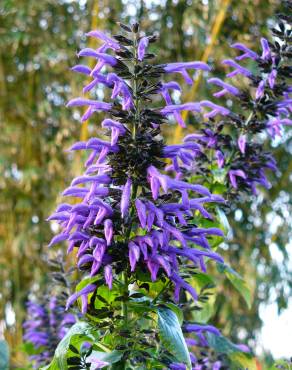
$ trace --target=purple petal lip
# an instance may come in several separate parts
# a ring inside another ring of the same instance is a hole
[[[88,106],[92,107],[96,109],[105,110],[110,110],[112,106],[112,104],[103,102],[97,101],[92,100],[83,98],[74,98],[68,102],[66,106],[68,107],[75,106]]]
[[[248,77],[252,76],[252,73],[247,69],[241,66],[233,60],[231,59],[226,59],[228,60],[223,60],[222,63],[223,64],[227,65],[234,68],[234,71],[228,74],[227,73],[227,77],[232,77],[238,74],[244,75],[244,76]]]
[[[142,37],[139,42],[138,45],[138,60],[141,61],[144,59],[145,51],[146,53],[146,48],[148,47],[149,43],[149,38],[147,37]]]
[[[84,65],[77,65],[73,67],[72,66],[71,70],[76,72],[88,75],[90,75],[91,71],[92,70],[88,67]]]
[[[250,58],[255,60],[259,58],[258,54],[253,51],[244,45],[245,44],[239,43],[235,43],[230,46],[233,48],[235,48],[239,50],[244,52],[245,53],[240,56],[234,59],[241,60],[245,58]]]
[[[208,71],[212,70],[211,69],[207,64],[202,62],[196,61],[192,62],[188,62],[174,63],[170,63],[165,65],[164,68],[166,72],[175,72],[180,71],[184,69],[198,69]]]
[[[119,44],[113,39],[108,36],[103,32],[98,30],[94,30],[87,33],[86,32],[86,36],[95,37],[103,41],[110,47],[115,50],[119,50],[120,48]]]
[[[192,111],[200,112],[201,111],[200,107],[200,103],[184,103],[186,104],[174,105],[169,105],[162,109],[161,110],[160,112],[163,114],[172,114],[175,112],[180,112],[185,110]]]
[[[235,87],[230,84],[226,83],[220,79],[218,78],[210,78],[212,79],[208,79],[208,83],[211,83],[223,88],[222,92],[215,94],[213,95],[215,96],[217,95],[219,98],[222,94],[221,93],[225,91],[230,93],[234,95],[239,95],[240,91]]]
[[[163,83],[161,88],[162,90],[169,89],[180,91],[182,90],[180,86],[177,82],[173,81],[169,81],[171,82]]]

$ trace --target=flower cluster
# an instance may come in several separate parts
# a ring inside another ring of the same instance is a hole
[[[232,68],[231,72],[227,74],[227,78],[239,77],[250,85],[253,95],[244,90],[218,78],[209,78],[208,83],[217,87],[220,91],[213,93],[214,97],[224,99],[228,96],[228,102],[233,101],[234,111],[229,108],[214,103],[210,101],[201,101],[199,105],[211,110],[203,115],[207,119],[203,127],[198,133],[188,135],[185,139],[185,143],[195,143],[204,148],[197,156],[195,166],[191,163],[188,169],[191,176],[195,173],[207,176],[211,170],[217,179],[221,173],[224,177],[229,190],[229,196],[236,196],[240,191],[256,193],[256,188],[258,184],[266,188],[270,187],[266,174],[266,169],[277,171],[276,162],[270,153],[265,152],[263,143],[259,139],[259,133],[267,133],[273,138],[282,134],[283,126],[292,125],[291,117],[292,103],[291,95],[292,86],[287,83],[291,77],[291,67],[289,67],[289,57],[291,57],[291,20],[289,16],[280,15],[280,22],[272,30],[275,39],[271,42],[262,37],[261,41],[262,53],[257,53],[241,43],[236,43],[230,46],[242,53],[234,59],[223,60],[222,65]],[[246,59],[251,61],[248,68],[238,63]],[[182,171],[188,170],[184,164]],[[237,108],[239,113],[234,112]]]
[[[78,56],[95,58],[97,64],[91,69],[84,65],[76,65],[73,70],[91,77],[92,81],[85,87],[84,92],[104,85],[111,90],[111,103],[80,97],[69,100],[68,107],[85,106],[86,111],[81,120],[86,120],[100,110],[108,115],[101,124],[110,137],[109,142],[95,136],[84,142],[77,142],[70,149],[89,152],[84,174],[74,179],[62,195],[80,198],[81,202],[77,204],[62,203],[48,219],[58,221],[63,231],[52,239],[50,246],[63,241],[68,241],[68,252],[77,249],[77,265],[80,270],[93,277],[101,274],[106,284],[111,288],[115,278],[121,271],[133,277],[136,271],[149,272],[152,282],[163,275],[173,283],[176,301],[182,289],[188,291],[193,298],[197,298],[196,290],[182,277],[184,265],[191,262],[196,268],[206,271],[205,258],[222,263],[222,257],[212,251],[208,239],[214,235],[223,237],[222,231],[216,227],[202,228],[196,224],[195,213],[212,220],[212,215],[204,208],[207,204],[225,202],[220,196],[212,194],[205,186],[185,181],[180,170],[181,166],[187,165],[196,158],[201,151],[201,144],[186,142],[179,145],[165,145],[161,135],[161,125],[166,123],[170,115],[180,124],[184,125],[180,111],[187,110],[198,113],[205,104],[189,103],[179,105],[173,104],[169,90],[181,90],[177,82],[163,82],[162,77],[172,73],[182,74],[187,83],[192,83],[191,70],[210,70],[209,66],[201,62],[175,63],[160,65],[148,64],[153,55],[147,52],[148,45],[156,40],[154,36],[139,37],[138,26],[134,25],[131,31],[132,39],[119,34],[113,38],[99,31],[88,32],[88,36],[98,38],[103,43],[97,50],[86,48],[80,51]],[[67,308],[81,296],[83,314],[88,310],[88,294],[94,293],[98,285],[93,281],[68,299]],[[157,107],[162,96],[166,106]],[[166,166],[167,159],[172,162],[172,166]]]
[[[50,261],[53,266],[59,270],[51,273],[51,281],[45,295],[41,291],[38,295],[34,295],[27,301],[27,318],[23,325],[24,331],[23,340],[33,345],[33,354],[30,355],[30,360],[36,369],[46,365],[51,361],[58,343],[65,335],[70,328],[76,321],[76,316],[65,311],[64,299],[68,298],[69,292],[67,278],[64,273],[63,267],[63,263],[60,259],[60,255],[58,259]]]

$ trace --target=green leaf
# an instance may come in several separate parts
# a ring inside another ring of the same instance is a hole
[[[86,340],[91,341],[96,340],[96,333],[91,325],[85,322],[80,321],[73,325],[70,329],[66,335],[57,346],[53,360],[49,366],[42,369],[51,370],[57,370],[55,369],[63,370],[67,370],[67,352],[68,354],[70,343],[76,347],[80,344]]]
[[[93,351],[88,360],[90,363],[90,358],[95,358],[101,361],[108,362],[109,364],[113,364],[116,363],[121,360],[121,359],[123,355],[123,351],[114,350],[111,352],[107,352]]]
[[[222,273],[223,272],[228,279],[232,284],[239,292],[244,299],[249,309],[251,308],[252,304],[252,297],[251,290],[246,281],[234,270],[229,266],[224,264],[217,264],[218,271]]]
[[[219,336],[215,334],[208,332],[206,335],[207,340],[210,347],[213,348],[216,352],[223,353],[227,355],[229,355],[237,352],[242,353],[242,351],[234,344],[222,335]]]
[[[219,221],[223,229],[223,230],[226,234],[227,239],[231,239],[233,236],[233,232],[228,220],[228,219],[226,216],[226,215],[223,210],[218,207],[216,207],[217,215],[218,215]]]
[[[177,361],[183,363],[187,365],[188,369],[191,369],[191,362],[189,353],[179,322],[177,315],[169,308],[159,308],[157,312],[158,314],[158,322],[159,334],[162,342],[165,348],[175,357]]]
[[[218,336],[212,333],[207,333],[206,335],[209,346],[217,352],[221,353],[226,354],[231,361],[233,363],[236,365],[236,369],[241,368],[239,369],[257,370],[256,362],[254,357],[248,353],[246,353],[239,349],[238,346],[233,343],[223,336]]]
[[[3,370],[8,370],[9,366],[9,348],[7,342],[4,340],[0,340],[0,369]]]
[[[178,319],[180,325],[182,325],[184,319],[182,310],[176,305],[172,303],[168,302],[170,303],[165,303],[164,305],[173,311],[176,315]]]

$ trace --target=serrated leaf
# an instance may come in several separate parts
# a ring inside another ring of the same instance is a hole
[[[252,304],[252,297],[251,290],[246,281],[234,270],[229,266],[224,264],[217,264],[217,267],[219,272],[223,272],[227,278],[238,291],[244,299],[249,309],[251,308]]]
[[[9,348],[7,342],[4,340],[0,340],[0,368],[1,370],[5,370],[9,368]]]
[[[158,317],[158,321],[159,335],[164,346],[175,358],[178,362],[186,364],[188,369],[191,369],[191,363],[190,356],[179,322],[177,315],[169,308],[159,308],[157,311]]]

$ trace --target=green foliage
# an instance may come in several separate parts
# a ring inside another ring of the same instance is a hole
[[[157,312],[158,316],[158,326],[160,338],[162,343],[167,349],[175,358],[176,362],[180,362],[186,364],[189,370],[191,369],[191,365],[189,352],[183,335],[177,315],[170,309],[163,308],[159,308]]]
[[[252,296],[250,288],[248,286],[247,282],[234,270],[229,266],[227,265],[217,264],[218,271],[225,274],[225,275],[232,284],[239,292],[244,299],[249,309],[251,308],[252,304]]]
[[[90,342],[94,341],[98,339],[98,334],[94,328],[89,324],[85,322],[80,321],[73,325],[64,338],[61,340],[56,349],[54,357],[51,363],[48,367],[43,368],[42,370],[53,370],[57,369],[62,370],[67,370],[67,359],[70,352],[72,353],[70,346],[74,347],[79,348],[84,341],[88,341]]]

